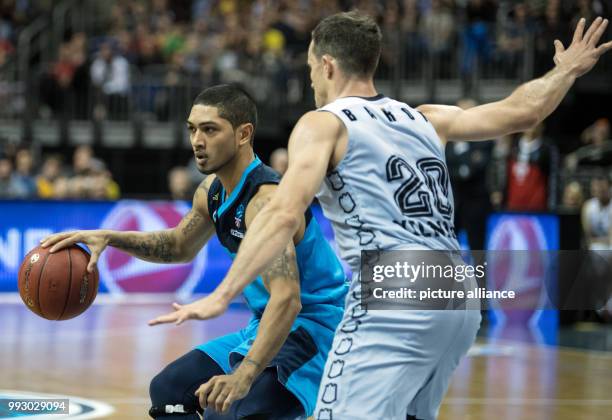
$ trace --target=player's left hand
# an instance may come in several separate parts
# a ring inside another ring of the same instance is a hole
[[[221,414],[227,414],[231,406],[234,402],[243,398],[248,394],[253,381],[246,376],[236,372],[229,375],[216,376],[212,378],[206,383],[200,386],[195,393],[199,400],[200,405],[203,409],[210,408]]]
[[[174,311],[156,318],[148,322],[149,326],[167,323],[174,323],[178,326],[188,319],[203,320],[214,318],[223,314],[227,309],[230,302],[215,292],[203,298],[189,304],[183,305],[177,303],[173,303]]]
[[[586,20],[582,17],[578,23],[571,43],[566,50],[560,40],[554,40],[555,51],[554,60],[557,67],[561,67],[567,69],[577,77],[581,76],[592,69],[602,55],[606,52],[612,50],[612,41],[598,45],[599,41],[606,29],[608,24],[608,19],[597,17],[585,33]]]

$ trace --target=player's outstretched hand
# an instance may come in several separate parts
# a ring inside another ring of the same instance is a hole
[[[566,50],[560,40],[554,40],[555,50],[554,61],[557,67],[567,69],[577,77],[579,77],[591,70],[603,54],[612,49],[612,41],[598,45],[598,43],[606,29],[608,24],[608,19],[603,19],[598,16],[585,33],[584,31],[586,23],[585,19],[581,18],[578,23],[571,43]]]
[[[55,234],[41,240],[41,246],[44,248],[51,247],[49,252],[53,253],[77,243],[82,243],[88,246],[91,253],[90,260],[87,268],[88,272],[92,273],[96,267],[97,262],[101,253],[108,246],[108,240],[105,231],[99,230],[94,230],[90,231],[74,231]]]
[[[226,311],[228,304],[223,300],[217,297],[213,291],[209,296],[189,304],[183,305],[176,303],[172,304],[174,311],[156,318],[148,322],[149,326],[168,323],[173,323],[179,325],[186,321],[191,319],[196,320],[204,320],[216,317],[222,314]]]

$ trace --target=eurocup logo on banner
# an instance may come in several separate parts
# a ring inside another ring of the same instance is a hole
[[[206,266],[206,253],[205,249],[200,252],[192,262],[185,264],[166,264],[145,262],[109,246],[98,260],[98,267],[100,274],[100,279],[108,288],[110,293],[114,294],[133,293],[173,293],[185,297],[190,295],[198,284]],[[154,231],[167,229],[175,227],[189,210],[187,204],[172,202],[156,202],[122,201],[115,206],[108,214],[99,228],[126,231]]]
[[[488,265],[488,289],[497,290],[513,290],[516,294],[515,302],[519,303],[522,308],[536,308],[546,293],[544,281],[547,271],[547,260],[545,251],[549,249],[545,234],[537,217],[512,215],[514,216],[502,216],[495,227],[491,232],[488,247],[487,259]],[[512,303],[505,303],[497,309],[503,310],[513,309]]]

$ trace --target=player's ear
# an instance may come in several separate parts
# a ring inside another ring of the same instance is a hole
[[[245,123],[247,124],[242,124],[238,129],[237,131],[239,136],[239,144],[242,145],[250,143],[253,133],[254,128],[252,124],[250,123]]]
[[[323,69],[324,74],[327,79],[331,79],[334,73],[334,66],[336,62],[335,61],[330,55],[326,54],[324,54],[321,58],[321,62]]]

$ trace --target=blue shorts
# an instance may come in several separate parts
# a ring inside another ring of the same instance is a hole
[[[302,308],[302,312],[296,320],[288,337],[280,350],[268,366],[276,369],[279,382],[285,386],[301,403],[307,416],[313,415],[314,409],[325,362],[333,340],[334,330],[342,316],[342,308],[332,305],[313,305]],[[259,318],[253,317],[247,327],[237,332],[226,335],[196,347],[208,355],[227,373],[232,371],[248,352],[255,339],[259,322]],[[320,319],[324,320],[330,325],[324,325]]]
[[[204,353],[198,350],[193,350],[171,363],[151,381],[150,394],[153,408],[150,413],[158,420],[195,420],[199,419],[198,413],[203,413],[198,401],[194,394],[199,386],[209,381],[212,377],[225,374],[221,368],[214,360]],[[203,414],[205,420],[236,420],[245,419],[292,420],[303,415],[303,410],[299,401],[278,381],[276,371],[270,368],[265,370],[255,379],[247,396],[231,405],[229,414],[221,415],[208,407]],[[179,404],[183,406],[185,414],[165,414],[166,405],[174,406]]]

